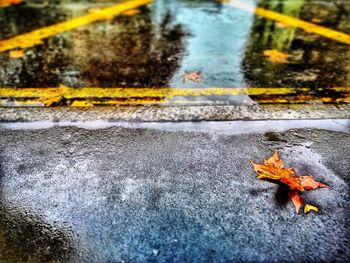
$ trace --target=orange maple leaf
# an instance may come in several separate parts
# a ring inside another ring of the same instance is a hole
[[[264,164],[258,164],[252,161],[253,167],[258,176],[257,178],[260,179],[278,180],[287,185],[292,189],[296,189],[300,191],[304,191],[304,189],[300,182],[299,178],[295,174],[294,169],[290,168],[285,168],[283,161],[279,157],[278,150],[275,150],[274,155],[268,159],[264,160]]]
[[[258,164],[252,161],[253,168],[257,175],[257,179],[263,179],[273,181],[278,181],[283,183],[287,185],[290,189],[289,196],[298,213],[303,203],[303,199],[299,196],[299,191],[301,192],[307,190],[314,190],[318,188],[325,187],[329,187],[322,183],[315,181],[313,177],[307,175],[299,177],[295,174],[294,168],[285,168],[283,161],[280,159],[279,154],[277,148],[274,152],[273,156],[266,160],[265,159],[263,164]]]

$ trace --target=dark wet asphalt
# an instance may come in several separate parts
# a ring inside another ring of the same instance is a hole
[[[0,254],[2,262],[214,262],[347,262],[350,258],[349,157],[349,134],[311,129],[292,130],[285,133],[274,133],[242,135],[227,135],[220,133],[209,133],[157,130],[160,126],[154,125],[154,130],[116,127],[98,130],[85,130],[72,127],[59,127],[42,130],[1,130],[0,145],[1,149],[0,244]],[[249,160],[261,161],[276,148],[281,148],[281,155],[287,166],[293,166],[299,174],[312,174],[319,180],[330,185],[332,189],[320,189],[303,194],[306,202],[319,206],[319,214],[297,215],[285,191],[274,184],[256,179]]]
[[[350,66],[349,46],[300,29],[284,26],[273,21],[233,7],[210,0],[200,1],[173,1],[159,0],[149,6],[140,8],[141,12],[132,16],[120,15],[109,21],[99,22],[72,30],[49,38],[41,45],[26,49],[23,58],[10,58],[8,52],[0,53],[0,87],[55,87],[62,84],[71,87],[273,87],[306,87],[311,89],[350,86]],[[111,1],[88,1],[81,3],[65,1],[44,5],[38,1],[25,1],[27,3],[0,9],[0,38],[4,39],[73,18],[85,14],[90,10],[116,3]],[[258,6],[350,34],[350,8],[348,0],[335,2],[306,0],[292,1],[278,1],[260,0]],[[263,54],[264,50],[277,49],[290,55],[289,64],[271,63]],[[224,100],[229,104],[250,103],[257,98],[244,96],[219,98],[215,96],[207,99],[215,101]],[[181,76],[186,72],[201,71],[203,76],[202,83],[183,82]],[[314,91],[314,96],[341,97],[345,94],[324,91]],[[176,98],[180,100],[203,100],[203,98]]]

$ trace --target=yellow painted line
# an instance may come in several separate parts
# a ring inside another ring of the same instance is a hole
[[[168,106],[177,105],[175,106],[184,105],[209,105],[207,104],[216,105],[222,105],[225,103],[223,102],[217,102],[208,100],[192,101],[176,101],[172,102],[164,100],[160,100],[150,99],[146,100],[147,99],[129,99],[124,101],[112,100],[105,100],[101,101],[91,100],[74,100],[70,106],[75,107],[81,107],[104,106],[119,106],[142,105],[159,105]]]
[[[276,12],[259,7],[254,8],[249,4],[241,0],[219,0],[220,2],[229,4],[229,5],[240,9],[249,12],[253,12],[258,15],[269,19],[277,21],[286,25],[294,27],[303,29],[307,32],[314,33],[333,40],[350,45],[350,35],[334,30],[318,25],[308,22]]]
[[[242,94],[249,95],[284,95],[309,92],[314,91],[308,88],[295,88],[285,87],[281,88],[277,87],[259,87],[237,88],[154,88],[112,88],[94,87],[74,88],[63,86],[58,87],[46,88],[0,88],[0,97],[27,98],[51,98],[59,96],[65,97],[66,99],[77,98],[124,98],[165,97],[170,98],[180,96],[213,96],[238,95]],[[343,93],[350,93],[350,87],[334,87],[325,89],[325,90]],[[316,91],[321,91],[324,89],[316,89]]]
[[[2,52],[16,48],[26,48],[31,47],[38,44],[41,44],[43,39],[56,35],[60,33],[98,21],[109,19],[128,10],[137,8],[150,3],[154,0],[130,0],[132,1],[123,2],[110,7],[105,8],[94,11],[86,15],[82,16],[60,23],[50,26],[46,27],[27,33],[4,40],[0,40],[0,52]]]
[[[226,105],[226,103],[219,101],[212,101],[208,100],[194,101],[189,100],[177,101],[144,99],[140,99],[134,100],[130,99],[124,100],[112,100],[114,99],[100,100],[81,99],[77,100],[67,101],[61,106],[79,107],[107,106],[150,106],[154,105],[161,106],[184,106],[189,105],[193,106],[208,105]],[[317,98],[310,98],[309,100],[305,100],[305,98],[277,98],[265,99],[257,98],[253,100],[260,104],[307,104],[332,103],[330,104],[339,103],[350,103],[350,97],[336,99],[327,97]],[[54,105],[40,99],[35,99],[15,100],[11,101],[4,99],[0,99],[0,107],[48,107]]]
[[[73,88],[61,85],[60,87],[36,88],[14,88],[10,87],[6,88],[0,88],[0,97],[27,98],[51,98],[61,96],[67,99],[76,98],[124,98],[165,97],[170,98],[180,96],[213,96],[238,95],[242,94],[247,95],[284,95],[310,92],[317,91],[319,92],[323,90],[344,93],[350,93],[350,87],[333,87],[324,89],[320,88],[313,90],[309,88],[273,87],[258,87],[236,88],[223,88],[219,87],[207,88],[113,88],[95,87]]]

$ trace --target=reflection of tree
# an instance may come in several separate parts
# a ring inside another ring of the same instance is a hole
[[[144,8],[142,13],[136,15],[131,19],[125,16],[119,16],[115,21],[101,25],[94,25],[88,28],[81,30],[75,30],[73,33],[74,64],[81,68],[81,74],[87,85],[102,86],[156,86],[165,86],[171,78],[173,73],[177,68],[181,57],[183,32],[180,26],[173,26],[170,12],[164,17],[160,25],[154,25],[151,20],[150,11]]]
[[[295,28],[289,27],[285,27],[280,24],[276,24],[274,21],[266,19],[258,19],[255,23],[255,27],[262,30],[254,31],[254,37],[258,38],[260,46],[264,46],[271,45],[272,48],[280,50],[287,49],[289,48],[294,37],[295,32]],[[263,1],[260,7],[270,10],[274,10],[281,13],[291,16],[299,17],[300,9],[304,1],[267,1]],[[281,30],[277,29],[281,26]]]
[[[63,12],[61,7],[59,6],[42,7],[32,6],[26,1],[22,5],[14,6],[0,9],[0,39],[5,39],[17,35],[29,32],[33,30],[47,26],[53,24],[64,21],[70,16],[65,12]]]
[[[142,7],[140,13],[132,16],[121,15],[109,21],[99,22],[58,35],[45,40],[43,45],[39,45],[30,49],[22,59],[10,59],[6,53],[0,54],[0,86],[33,87],[50,87],[62,84],[75,87],[84,86],[98,86],[102,87],[119,86],[151,86],[155,87],[167,85],[178,65],[182,56],[183,44],[183,29],[178,25],[173,25],[171,13],[167,13],[160,24],[155,24],[152,20],[152,13],[148,7]],[[23,31],[31,31],[31,27],[25,29],[19,14],[14,14],[11,24],[19,33]],[[70,11],[63,11],[67,16],[71,16]],[[36,20],[41,21],[38,17]]]
[[[245,59],[243,63],[246,81],[251,85],[266,86],[289,86],[298,87],[303,86],[313,88],[318,87],[341,86],[349,85],[349,67],[350,63],[348,46],[302,30],[284,26],[271,20],[257,17],[255,21],[253,30],[251,36],[251,43],[247,49]],[[260,5],[264,8],[283,13],[287,15],[297,17],[309,21],[315,18],[322,24],[340,31],[344,31],[349,30],[350,19],[343,5],[335,4],[328,4],[312,1],[274,1],[262,0]],[[290,55],[290,63],[286,64],[274,64],[267,61],[262,55],[263,51],[270,49],[277,49]]]
[[[64,38],[64,34],[60,36],[56,36],[44,41],[44,45],[38,45],[27,50],[26,54],[23,58],[17,59],[13,59],[9,57],[8,53],[0,53],[0,86],[31,87],[35,87],[56,86],[60,84],[60,79],[57,73],[65,66],[69,63],[69,58],[67,55],[67,43]],[[0,35],[2,39],[29,32],[36,29],[60,22],[65,20],[71,16],[69,12],[65,11],[58,7],[50,7],[40,8],[25,4],[14,7],[9,7],[2,11],[4,15],[0,17]]]
[[[76,252],[72,245],[73,245],[72,241],[66,233],[56,227],[52,227],[44,223],[40,217],[7,208],[1,201],[0,204],[0,262],[44,262],[70,262],[75,255]]]

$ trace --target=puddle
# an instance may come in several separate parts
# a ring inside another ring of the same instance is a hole
[[[334,87],[349,87],[350,55],[348,45],[278,23],[232,6],[209,0],[203,1],[175,1],[157,0],[152,5],[140,7],[138,12],[130,15],[118,15],[114,19],[102,21],[74,29],[46,39],[42,44],[25,50],[22,57],[10,57],[8,52],[0,53],[0,87],[57,87],[62,84],[72,88],[87,87],[139,87],[199,88],[212,87],[286,87],[307,88],[309,92],[302,91],[291,94],[257,95],[207,96],[142,98],[138,104],[161,103],[173,103],[233,105],[260,103],[312,102],[318,99],[322,102],[332,103],[346,100],[349,92],[326,89]],[[87,1],[83,4],[63,0],[60,4],[47,4],[37,1],[26,1],[25,3],[0,9],[0,38],[3,39],[86,14],[91,11],[118,3],[120,1]],[[350,5],[345,1],[332,3],[324,1],[301,0],[297,1],[271,1],[261,0],[256,4],[250,0],[251,5],[278,12],[342,32],[350,33],[349,19]],[[278,50],[288,55],[288,63],[272,63],[263,53],[267,50]],[[183,73],[192,71],[201,71],[203,80],[199,83],[190,82],[183,83],[182,79]],[[128,98],[116,98],[116,103],[128,104]],[[61,106],[70,103],[66,101],[60,101]]]

